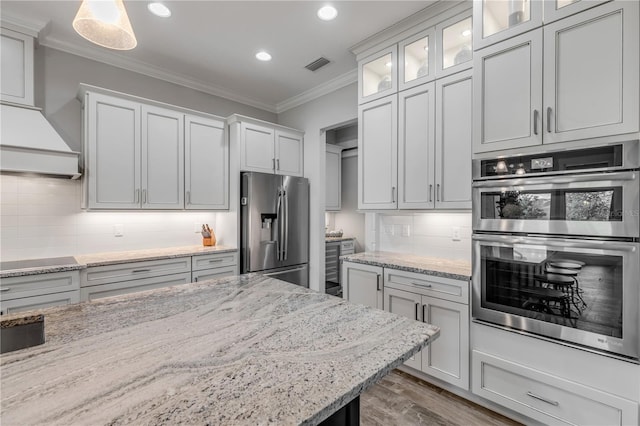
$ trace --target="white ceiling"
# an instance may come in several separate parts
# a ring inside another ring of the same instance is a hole
[[[166,19],[158,18],[147,11],[147,1],[124,0],[138,43],[132,51],[113,51],[92,44],[75,33],[71,24],[81,1],[15,1],[1,0],[0,9],[3,19],[44,25],[49,23],[40,36],[40,44],[110,63],[272,111],[279,111],[294,97],[319,86],[354,77],[352,72],[356,67],[355,56],[348,50],[351,46],[426,7],[434,1],[332,1],[339,15],[334,21],[326,22],[316,18],[317,9],[328,2],[320,1],[163,1],[172,10],[172,16]],[[307,71],[304,66],[321,56],[327,57],[331,63],[315,72]],[[261,62],[255,59],[255,52],[265,49],[274,57],[271,62]]]

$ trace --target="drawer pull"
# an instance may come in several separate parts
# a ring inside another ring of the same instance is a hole
[[[533,393],[534,392],[529,391],[528,390],[527,395],[533,398],[549,404],[555,406],[559,406],[559,403],[556,401],[550,400],[548,399]]]
[[[418,316],[418,311],[420,304],[421,303],[417,302],[415,304],[415,320],[418,321],[419,321]]]
[[[132,273],[138,273],[149,272],[152,270],[150,269],[139,269],[137,270],[133,270]]]
[[[431,288],[432,286],[432,285],[427,283],[413,282],[412,280],[411,284],[420,286],[428,288]]]
[[[209,260],[209,263],[216,263],[224,261],[224,259],[213,259]]]
[[[377,285],[377,291],[380,291],[381,290],[380,285],[380,274],[377,274],[376,277],[377,282],[376,287]]]
[[[6,292],[11,290],[11,288],[5,287],[6,288],[2,288],[1,287],[0,292]]]

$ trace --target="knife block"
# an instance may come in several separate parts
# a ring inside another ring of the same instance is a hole
[[[203,237],[203,246],[215,246],[216,242],[216,237],[212,230],[211,232],[211,237]]]

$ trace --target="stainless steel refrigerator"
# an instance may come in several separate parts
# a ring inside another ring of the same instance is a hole
[[[309,286],[308,268],[309,246],[309,184],[306,178],[292,177],[253,172],[242,172],[241,177],[241,273],[257,272],[306,287]]]

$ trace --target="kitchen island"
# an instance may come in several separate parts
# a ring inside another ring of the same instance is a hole
[[[46,344],[2,355],[0,359],[1,375],[1,420],[2,425],[27,424],[268,424],[318,424],[358,397],[367,388],[428,344],[440,332],[436,327],[318,293],[278,280],[257,275],[246,275],[155,290],[44,310]]]

